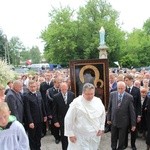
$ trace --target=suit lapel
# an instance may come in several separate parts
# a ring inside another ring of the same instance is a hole
[[[127,102],[126,101],[127,93],[129,92],[125,92],[123,96],[121,105],[125,105],[123,104]]]
[[[118,102],[118,92],[116,92],[115,96],[115,100],[116,106],[117,108]]]
[[[62,100],[61,100],[63,105],[65,105],[65,101],[64,100],[63,95],[60,91],[60,96]]]
[[[67,93],[67,104],[71,103],[70,102],[70,95],[68,91]]]
[[[22,103],[23,103],[20,93],[16,93],[16,92],[12,90],[14,94],[15,94],[17,99]]]
[[[130,92],[131,96],[133,94],[135,90],[134,86],[133,86]]]
[[[123,94],[121,105],[123,105],[125,101],[126,97],[125,99],[126,95],[126,93],[124,93],[124,96]]]

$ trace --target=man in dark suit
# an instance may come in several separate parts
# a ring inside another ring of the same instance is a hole
[[[136,116],[136,121],[138,124],[141,120],[141,114],[142,116],[141,112],[142,114],[141,109],[142,111],[141,104],[141,96],[140,89],[134,86],[133,85],[133,81],[134,83],[132,75],[127,75],[124,77],[124,81],[126,85],[126,91],[132,95],[133,97],[133,101],[134,109]],[[136,150],[137,149],[135,144],[137,136],[137,128],[135,131],[131,131],[131,144],[132,150]],[[128,146],[128,129],[126,133],[125,148]]]
[[[150,150],[150,99],[148,96],[147,98],[146,108],[147,114],[147,126],[148,130],[147,131],[146,142],[147,146],[147,150]]]
[[[46,93],[47,89],[51,88],[52,86],[53,88],[52,74],[51,72],[46,72],[45,75],[45,82],[42,82],[40,85],[40,87],[39,92],[40,90],[42,97],[43,102],[44,100],[44,106],[47,114],[48,112],[48,104],[46,96]],[[46,131],[47,125],[45,121],[43,124],[43,136],[46,135]]]
[[[27,129],[29,139],[30,149],[33,150],[40,150],[41,145],[42,131],[42,126],[43,122],[46,122],[47,118],[45,110],[44,105],[40,92],[38,92],[36,91],[37,87],[37,85],[36,81],[30,80],[28,86],[29,90],[30,91],[24,94],[25,113],[26,117]]]
[[[117,91],[111,92],[110,95],[108,110],[107,117],[107,123],[110,124],[111,124],[111,146],[112,150],[123,150],[124,143],[125,141],[126,131],[130,123],[132,125],[131,130],[134,131],[135,129],[136,121],[134,109],[133,104],[133,97],[125,91],[126,87],[125,83],[121,81],[120,80],[117,84]],[[119,141],[118,146],[117,148],[117,140]]]
[[[54,126],[54,122],[53,118],[52,114],[53,116],[53,104],[54,94],[55,96],[58,92],[59,94],[60,89],[59,89],[61,81],[59,78],[55,78],[53,81],[54,85],[53,87],[48,89],[47,92],[48,109],[48,117],[49,127],[51,131],[52,136],[53,135],[55,139],[55,143],[58,144],[60,141],[60,137],[59,132],[60,128]]]
[[[13,82],[13,86],[12,89],[9,90],[6,95],[6,101],[10,109],[11,113],[11,115],[14,115],[17,119],[19,122],[23,123],[24,111],[24,107],[23,100],[21,95],[21,91],[23,86],[22,82],[19,80],[17,80]]]
[[[62,150],[67,150],[68,142],[68,140],[66,136],[64,136],[64,119],[66,114],[69,107],[69,105],[73,100],[75,97],[74,93],[70,91],[68,91],[68,84],[66,82],[62,82],[60,85],[60,88],[61,92],[60,92],[54,96],[53,105],[53,115],[54,125],[59,128],[60,126],[61,138],[62,146]]]

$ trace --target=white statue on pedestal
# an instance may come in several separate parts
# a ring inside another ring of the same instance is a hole
[[[100,41],[100,45],[102,45],[100,46],[105,45],[105,31],[103,27],[101,27],[100,31],[99,29]]]

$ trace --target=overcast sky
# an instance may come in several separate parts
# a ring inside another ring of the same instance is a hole
[[[49,21],[48,12],[50,12],[51,8],[51,6],[58,7],[60,6],[60,1],[63,6],[69,5],[72,8],[78,8],[79,6],[84,4],[86,0],[1,0],[0,17],[0,27],[3,31],[3,33],[7,35],[9,40],[12,36],[18,36],[25,46],[26,47],[30,47],[30,48],[35,45],[39,46],[40,50],[44,49],[43,48],[43,44],[39,38],[41,31],[48,25]],[[143,24],[150,16],[150,10],[149,8],[150,4],[150,0],[107,0],[110,2],[114,9],[120,12],[120,22],[123,29],[123,30],[132,31],[133,28],[142,28]]]

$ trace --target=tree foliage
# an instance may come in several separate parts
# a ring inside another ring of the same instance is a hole
[[[55,63],[66,64],[73,59],[85,59],[98,58],[99,52],[97,48],[99,45],[99,30],[101,26],[104,26],[106,31],[106,42],[109,43],[109,48],[110,46],[109,52],[110,62],[115,61],[119,55],[120,47],[121,49],[121,44],[124,38],[124,33],[120,29],[117,23],[118,13],[112,9],[111,5],[106,3],[106,1],[102,0],[89,0],[85,6],[81,7],[78,12],[72,11],[69,7],[57,9],[53,9],[50,13],[50,22],[47,28],[42,32],[41,36],[46,43],[45,47],[45,51],[44,53],[47,60]],[[112,53],[114,57],[110,57]]]
[[[8,66],[6,62],[0,59],[0,69],[1,67],[0,72],[0,83],[5,86],[6,86],[7,82],[11,80],[15,80],[14,79],[16,75],[15,72],[11,70],[10,66]]]
[[[148,18],[144,24],[143,26],[144,32],[148,35],[150,35],[150,18]]]
[[[143,30],[141,29],[135,29],[129,34],[127,39],[126,40],[126,46],[122,52],[121,58],[120,61],[122,66],[130,68],[131,66],[136,67],[145,66],[149,66],[150,64],[149,60],[150,56],[150,35],[148,34],[148,30],[146,30],[145,26],[143,26]],[[146,27],[148,27],[148,24],[146,24]]]
[[[6,45],[8,41],[7,42],[7,38],[5,34],[3,34],[3,32],[0,28],[0,57],[3,61],[5,58],[5,53]]]
[[[20,56],[20,52],[25,49],[25,48],[23,44],[20,40],[19,37],[15,37],[15,36],[11,38],[9,42],[9,47],[10,59],[11,65],[12,63],[15,67],[16,66],[20,65],[20,60],[21,60]]]
[[[41,54],[39,48],[37,46],[33,46],[30,50],[30,57],[32,61],[32,63],[40,63],[41,61]]]
[[[107,50],[108,54],[108,58],[110,66],[115,65],[113,61],[118,61],[122,67],[131,67],[150,66],[150,60],[149,62],[150,54],[150,18],[147,19],[143,25],[143,29],[134,29],[131,33],[126,33],[122,31],[118,23],[119,13],[113,9],[111,5],[104,0],[87,0],[87,3],[83,6],[81,6],[77,11],[73,10],[69,7],[61,7],[56,9],[54,8],[49,14],[50,21],[46,29],[41,32],[41,37],[45,43],[44,55],[47,61],[47,62],[56,63],[64,65],[68,64],[70,60],[81,59],[94,59],[99,58],[99,52],[97,48],[100,42],[99,33],[101,26],[103,26],[105,30],[106,34],[106,45],[110,48]],[[19,65],[20,61],[26,61],[27,59],[31,59],[33,63],[37,63],[41,62],[41,55],[38,47],[35,46],[30,49],[26,49],[18,37],[12,37],[9,42],[6,36],[0,28],[0,57],[4,60],[6,56],[6,49],[10,59],[11,64],[15,65]]]
[[[23,50],[20,52],[21,62],[26,62],[26,61],[31,59],[30,50]]]
[[[21,62],[25,62],[30,59],[31,59],[33,63],[37,63],[41,62],[41,54],[39,48],[37,46],[33,46],[31,49],[27,48],[29,49],[25,48],[25,47],[22,43],[18,37],[12,37],[9,42],[10,55],[11,65],[12,63],[15,67],[16,66],[20,65]]]
[[[46,30],[42,32],[42,37],[46,43],[45,51],[45,55],[46,59],[50,62],[66,64],[70,59],[76,58],[76,50],[77,46],[75,40],[76,42],[77,34],[77,30],[75,21],[72,19],[73,11],[69,10],[71,9],[67,7],[67,8],[56,10],[54,9],[51,14],[50,12],[51,22]]]
[[[106,1],[100,0],[89,0],[87,4],[85,7],[81,7],[79,11],[79,18],[82,36],[80,37],[81,39],[84,51],[84,55],[86,59],[91,58],[97,58],[99,57],[99,53],[97,49],[97,48],[99,44],[99,30],[101,26],[104,26],[106,34],[106,42],[109,47],[109,51],[108,49],[109,54],[108,57],[110,64],[114,64],[112,63],[117,60],[120,54],[121,46],[121,44],[124,40],[124,32],[121,31],[118,24],[117,23],[118,16],[118,12],[113,9],[110,4],[107,4]]]
[[[7,37],[7,35],[3,34],[3,32],[4,31],[0,30],[0,57],[1,59],[6,61],[7,59],[7,63],[16,66],[20,65],[20,63],[24,62],[25,65],[25,62],[29,59],[31,59],[33,63],[40,63],[41,61],[41,54],[39,48],[37,46],[33,46],[31,49],[27,48],[25,48],[25,47],[19,38],[20,37],[13,36],[15,37],[12,37],[8,42]]]

